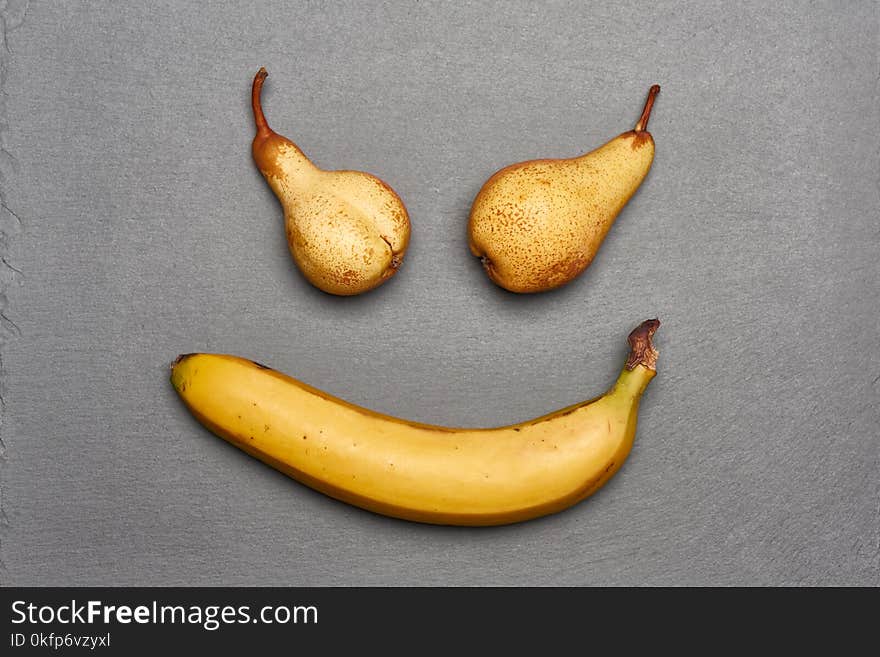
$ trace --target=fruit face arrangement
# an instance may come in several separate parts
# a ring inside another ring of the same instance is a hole
[[[431,426],[383,415],[336,398],[270,368],[236,356],[206,353],[181,355],[172,363],[171,384],[194,417],[213,433],[296,480],[337,499],[384,515],[427,523],[453,525],[496,525],[518,522],[561,511],[592,495],[616,473],[630,452],[635,435],[640,398],[655,374],[657,354],[651,341],[660,321],[646,320],[629,334],[630,354],[615,383],[604,395],[519,424],[477,429]],[[646,127],[659,87],[653,86],[636,127],[580,158],[528,161],[502,169],[487,181],[473,203],[468,229],[470,250],[481,259],[491,280],[512,292],[536,292],[556,288],[572,280],[589,265],[616,217],[647,175],[654,157],[654,142]],[[384,182],[364,172],[323,170],[314,165],[293,142],[270,130],[262,111],[261,92],[267,73],[261,68],[253,81],[252,102],[256,131],[252,148],[254,161],[283,206],[289,252],[309,282],[334,295],[355,295],[376,287],[396,273],[409,243],[410,223],[404,204]]]

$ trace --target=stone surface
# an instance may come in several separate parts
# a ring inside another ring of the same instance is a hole
[[[1,580],[13,585],[491,585],[878,585],[880,372],[878,344],[878,11],[876,3],[682,3],[656,2],[269,3],[36,3],[5,4],[2,58],[2,203],[3,255],[12,269],[3,270],[3,425]],[[388,519],[335,502],[282,476],[210,435],[182,407],[167,381],[168,366],[177,353],[215,350],[254,358],[357,404],[423,422],[483,426],[522,420],[596,395],[612,382],[626,355],[626,335],[641,319],[660,316],[658,375],[645,396],[635,450],[619,474],[596,496],[564,514],[490,530],[431,527]],[[618,219],[590,270],[568,287],[540,296],[512,296],[491,284],[468,252],[465,228],[470,202],[490,173],[520,159],[577,155],[632,127],[651,83],[663,85],[650,124],[658,150],[652,173]],[[323,167],[368,170],[390,183],[406,202],[413,221],[413,242],[398,277],[358,298],[332,298],[307,285],[287,254],[279,205],[251,162],[250,82],[262,64],[269,70],[264,102],[271,123]]]

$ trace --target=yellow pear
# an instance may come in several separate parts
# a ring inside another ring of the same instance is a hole
[[[512,292],[527,293],[549,290],[567,284],[589,266],[616,217],[647,175],[654,157],[654,141],[646,126],[659,88],[655,84],[650,90],[643,112],[634,129],[618,136],[594,151],[574,158],[533,160],[511,165],[497,172],[485,183],[473,203],[468,226],[470,252],[481,259],[491,281]]]
[[[280,201],[284,212],[287,241],[293,259],[308,280],[323,291],[337,295],[354,295],[373,289],[395,274],[403,259],[410,238],[410,224],[407,210],[398,195],[383,181],[367,173],[345,170],[333,171],[320,169],[290,140],[279,135],[269,128],[261,107],[261,90],[268,72],[262,67],[253,81],[252,102],[256,131],[252,146],[255,163]]]

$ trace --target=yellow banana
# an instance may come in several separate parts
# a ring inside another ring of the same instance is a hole
[[[629,335],[631,353],[615,385],[603,396],[519,424],[487,429],[459,429],[415,423],[380,414],[346,402],[257,363],[230,355],[190,354],[179,356],[172,365],[171,382],[194,416],[215,434],[291,477],[334,498],[382,514],[420,522],[455,525],[496,525],[516,522],[560,511],[590,496],[615,474],[629,453],[634,439],[640,397],[654,375],[657,353],[650,341],[660,322],[647,319]]]

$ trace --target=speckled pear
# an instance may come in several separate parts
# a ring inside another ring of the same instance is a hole
[[[306,278],[315,286],[328,293],[346,296],[359,294],[376,287],[394,275],[402,262],[410,237],[410,224],[407,210],[398,195],[383,181],[367,173],[346,170],[332,171],[319,169],[293,142],[270,129],[262,111],[261,90],[268,72],[262,67],[253,81],[252,102],[256,131],[252,146],[254,161],[283,206],[288,245],[291,255]]]
[[[655,84],[650,90],[643,112],[634,129],[620,135],[592,152],[569,159],[541,159],[514,164],[498,171],[485,183],[473,203],[468,226],[469,245],[472,253],[480,258],[490,279],[511,292],[528,293],[550,290],[570,282],[589,266],[617,216],[647,175],[654,159],[654,140],[646,128],[659,87]]]

